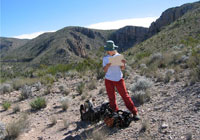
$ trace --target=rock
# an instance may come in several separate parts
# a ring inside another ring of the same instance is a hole
[[[6,127],[4,123],[0,122],[0,140],[5,138],[6,136]]]
[[[161,126],[162,129],[166,129],[168,126],[169,125],[165,123],[164,122]]]

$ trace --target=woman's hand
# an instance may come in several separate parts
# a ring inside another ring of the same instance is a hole
[[[105,64],[107,65],[103,67],[105,68],[103,68],[105,73],[106,73],[108,69],[111,65],[111,63],[107,63],[109,64]]]
[[[123,60],[120,61],[125,64],[126,62],[127,61],[123,59]]]
[[[120,61],[123,63],[123,66],[121,66],[121,70],[124,70],[125,68],[126,59],[125,61],[124,59]]]

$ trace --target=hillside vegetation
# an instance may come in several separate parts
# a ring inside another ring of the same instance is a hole
[[[127,59],[130,65],[136,69],[140,69],[142,74],[152,77],[160,76],[159,71],[166,69],[174,69],[178,74],[185,69],[189,68],[190,72],[190,77],[192,81],[198,81],[200,80],[198,75],[200,75],[199,71],[200,63],[200,7],[195,10],[189,12],[168,26],[165,27],[162,31],[145,41],[128,50],[125,54],[127,55]]]

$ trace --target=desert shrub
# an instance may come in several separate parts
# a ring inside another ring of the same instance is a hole
[[[179,61],[181,62],[179,63],[185,63],[189,60],[189,56],[183,55],[182,55]]]
[[[42,86],[41,82],[38,82],[33,85],[36,89],[38,92],[42,87]]]
[[[20,106],[19,105],[15,105],[13,108],[13,113],[21,112],[20,111]]]
[[[137,53],[135,56],[136,60],[140,60],[144,58],[145,57],[149,57],[150,56],[150,52],[139,52],[141,53]]]
[[[170,69],[166,71],[164,79],[164,83],[168,83],[170,80],[172,76],[175,72],[173,69]]]
[[[62,94],[67,96],[70,92],[70,89],[66,88],[66,87],[62,85],[58,87],[61,93]]]
[[[60,91],[61,92],[66,88],[62,85],[61,85],[58,87]]]
[[[46,107],[46,100],[44,98],[38,97],[37,98],[33,100],[30,104],[32,110],[39,110]]]
[[[37,78],[26,78],[20,77],[22,78],[16,78],[12,80],[13,86],[13,87],[15,90],[19,90],[21,88],[26,85],[31,85],[39,81],[39,79]]]
[[[89,93],[85,92],[81,95],[81,100],[86,100],[84,99],[88,98],[88,94]]]
[[[67,129],[68,128],[70,124],[68,120],[67,119],[63,119],[63,125],[64,129]]]
[[[97,80],[102,79],[103,79],[105,74],[103,70],[103,68],[96,68]]]
[[[137,106],[144,104],[144,103],[149,101],[150,99],[150,92],[147,90],[152,86],[153,82],[145,77],[138,77],[140,76],[134,78],[137,80],[135,80],[136,82],[132,84],[131,84],[130,88],[132,93],[131,95],[132,95],[131,97],[134,102],[136,105]]]
[[[146,69],[147,68],[146,64],[142,63],[143,64],[140,64],[139,68],[142,69]]]
[[[150,92],[146,91],[144,91],[140,90],[142,91],[137,91],[133,93],[131,97],[134,102],[135,105],[138,106],[144,104],[146,102],[150,101]]]
[[[180,50],[184,48],[185,47],[184,44],[181,44],[171,47],[175,50]]]
[[[48,72],[54,75],[59,72],[63,73],[64,72],[68,71],[68,70],[72,69],[73,65],[72,67],[72,64],[58,64],[58,65],[51,67],[48,69]]]
[[[7,135],[5,139],[8,140],[16,139],[22,132],[28,128],[29,124],[28,118],[27,115],[22,115],[24,116],[21,116],[19,120],[17,120],[13,121],[6,126],[6,129]]]
[[[53,116],[50,118],[51,124],[50,122],[50,126],[54,126],[57,122],[57,120],[55,116]]]
[[[149,64],[156,62],[154,61],[159,61],[163,59],[163,55],[160,53],[155,53],[150,56]]]
[[[70,89],[66,88],[65,88],[63,92],[62,90],[62,94],[66,96],[69,95],[70,91],[71,93]]]
[[[50,74],[46,74],[48,75],[43,76],[41,79],[42,84],[46,85],[50,84],[54,84],[52,83],[56,81],[56,80],[54,76]]]
[[[90,90],[96,89],[97,88],[97,84],[95,80],[93,80],[89,82],[88,87]]]
[[[18,104],[14,106],[13,109],[13,113],[21,112],[20,111],[20,106]]]
[[[101,131],[93,131],[91,137],[92,140],[105,140],[106,138],[106,131],[105,133],[102,129]]]
[[[140,133],[142,133],[146,132],[149,128],[150,126],[149,125],[149,121],[148,120],[144,120],[143,122],[142,120],[142,125],[140,131]]]
[[[0,139],[3,140],[6,136],[6,127],[4,123],[0,122]]]
[[[103,89],[102,87],[99,91],[99,94],[102,94],[106,92],[106,90],[104,86]]]
[[[133,92],[141,90],[145,90],[151,87],[153,83],[153,82],[145,77],[139,77],[136,81],[136,82],[131,85],[131,91]]]
[[[199,48],[197,47],[195,48],[194,49],[193,47],[192,52],[187,62],[187,63],[190,69],[191,68],[196,68],[199,64],[200,66],[200,52],[199,54],[200,50],[200,46]]]
[[[26,85],[21,89],[21,93],[19,99],[20,100],[22,100],[27,99],[32,96],[32,93],[31,86]]]
[[[4,110],[8,110],[11,106],[11,103],[8,101],[4,101],[2,104],[2,106]]]
[[[48,85],[44,91],[44,95],[47,95],[51,93],[51,85]]]
[[[76,89],[79,94],[82,94],[84,90],[85,86],[85,85],[82,81],[77,87]]]
[[[10,93],[13,89],[14,88],[10,85],[12,84],[4,84],[0,85],[0,94]]]
[[[179,82],[180,80],[179,75],[176,73],[175,72],[174,78],[174,82]]]
[[[190,72],[190,77],[189,75],[190,82],[189,80],[190,84],[191,85],[192,85],[196,83],[196,82],[200,82],[200,64],[197,68],[193,68]]]
[[[186,40],[181,40],[181,43],[187,46],[192,46],[193,47],[199,43],[199,40],[194,38],[190,36],[185,39]]]
[[[66,72],[65,71],[64,76],[73,78],[74,77],[80,74],[75,70],[70,70]]]
[[[60,100],[61,106],[63,110],[64,111],[65,111],[69,108],[70,102],[68,98],[64,97],[63,96]]]
[[[64,75],[60,72],[58,72],[57,74],[56,72],[55,78],[58,79],[62,78],[63,76]],[[64,72],[63,71],[63,73],[64,73]]]

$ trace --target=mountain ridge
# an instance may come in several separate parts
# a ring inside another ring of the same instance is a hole
[[[166,9],[161,15],[160,18],[153,22],[149,28],[140,27],[134,26],[126,26],[117,30],[99,30],[73,26],[66,27],[52,33],[45,33],[35,38],[28,41],[24,44],[20,46],[15,49],[11,49],[11,51],[2,51],[5,55],[1,55],[3,61],[8,60],[30,62],[35,64],[40,63],[50,64],[63,63],[68,63],[74,60],[78,61],[84,58],[90,57],[95,58],[99,52],[100,48],[104,45],[106,40],[114,40],[115,44],[119,46],[119,51],[121,52],[125,51],[130,48],[131,48],[156,34],[162,30],[166,26],[175,21],[186,13],[199,7],[200,2],[193,3],[185,4],[178,7]]]

